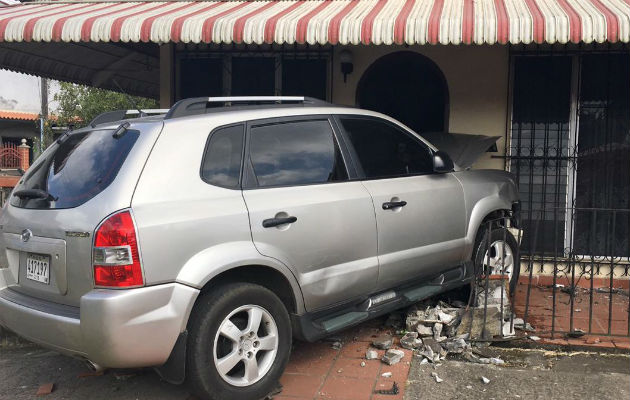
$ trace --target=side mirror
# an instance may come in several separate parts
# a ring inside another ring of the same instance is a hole
[[[441,151],[436,151],[433,156],[433,166],[434,172],[439,173],[446,173],[454,171],[454,165],[452,160],[449,155],[445,152]]]

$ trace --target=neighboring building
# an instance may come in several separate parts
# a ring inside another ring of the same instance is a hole
[[[0,204],[4,204],[5,199],[29,166],[32,155],[33,140],[38,134],[37,126],[36,124],[39,118],[39,114],[31,113],[19,112],[11,110],[0,110]]]
[[[612,267],[616,278],[628,279],[630,250],[630,6],[627,0],[317,0],[309,1],[147,2],[55,2],[44,4],[27,4],[0,9],[0,67],[57,79],[98,86],[156,98],[166,107],[187,96],[306,94],[341,104],[356,105],[388,113],[420,132],[453,132],[500,136],[496,152],[490,152],[474,166],[507,169],[515,173],[522,193],[524,225],[523,254],[526,260],[537,263],[536,272],[556,271],[559,265],[582,268],[577,273],[607,278]],[[588,267],[598,262],[597,272]]]

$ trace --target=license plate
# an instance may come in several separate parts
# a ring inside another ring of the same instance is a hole
[[[50,278],[50,257],[46,255],[28,253],[26,261],[26,278],[31,280],[46,284],[49,284]]]

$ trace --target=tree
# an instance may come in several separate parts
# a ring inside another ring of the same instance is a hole
[[[135,96],[128,96],[124,94],[107,90],[70,83],[60,82],[60,89],[54,96],[54,100],[58,103],[58,107],[45,123],[44,129],[45,133],[44,142],[44,149],[52,142],[53,134],[52,126],[65,127],[73,129],[85,126],[94,118],[104,112],[122,109],[133,109],[134,105],[139,108],[144,109],[157,108],[156,100]],[[39,142],[34,146],[35,150],[39,149]]]

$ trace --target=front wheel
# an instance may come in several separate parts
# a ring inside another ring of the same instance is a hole
[[[490,240],[488,240],[488,231],[486,230],[479,236],[475,246],[473,257],[476,270],[498,275],[506,275],[510,284],[510,292],[513,294],[520,275],[520,262],[518,250],[518,245],[514,237],[509,230],[503,227],[494,227],[490,235]]]
[[[283,303],[273,292],[261,286],[247,283],[236,283],[219,287],[201,297],[192,314],[189,328],[190,332],[187,355],[187,374],[189,386],[195,395],[202,399],[216,400],[229,399],[257,400],[263,398],[275,388],[288,360],[291,346],[291,328],[288,313]]]

